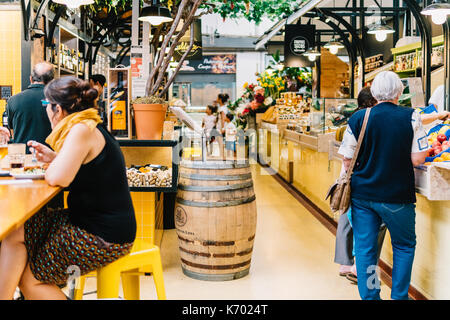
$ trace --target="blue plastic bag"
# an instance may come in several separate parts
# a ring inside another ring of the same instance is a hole
[[[420,114],[426,114],[437,113],[438,111],[435,105],[434,104],[430,104],[430,105],[425,107],[419,108],[416,109],[420,110],[419,113]]]

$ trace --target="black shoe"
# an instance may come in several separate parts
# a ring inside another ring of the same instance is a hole
[[[358,283],[357,278],[357,276],[356,275],[352,273],[348,273],[346,276],[346,278],[354,284],[357,284]]]

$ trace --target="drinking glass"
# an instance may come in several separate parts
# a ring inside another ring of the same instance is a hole
[[[26,144],[9,144],[8,147],[8,154],[10,165],[10,170],[12,174],[20,174],[24,172],[26,148]]]
[[[0,162],[8,153],[8,147],[7,140],[6,136],[0,134]]]

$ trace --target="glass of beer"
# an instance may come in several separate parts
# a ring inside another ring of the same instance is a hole
[[[26,153],[26,145],[24,144],[9,144],[8,147],[8,154],[10,165],[10,173],[13,174],[20,174],[24,172]]]
[[[7,138],[3,135],[0,134],[0,163],[8,153],[8,149]]]

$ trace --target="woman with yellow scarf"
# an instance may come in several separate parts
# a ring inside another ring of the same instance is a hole
[[[49,164],[45,178],[49,184],[69,188],[68,209],[53,210],[46,207],[26,222],[24,226],[11,234],[2,241],[0,255],[0,299],[13,299],[15,290],[18,285],[26,300],[67,299],[60,288],[64,287],[69,277],[69,267],[78,266],[82,276],[114,261],[130,252],[136,233],[136,220],[127,182],[125,162],[117,141],[100,125],[101,121],[94,103],[99,93],[90,87],[89,83],[73,77],[66,77],[50,82],[45,89],[46,100],[43,101],[53,129],[46,141],[52,149],[31,140],[28,145],[35,149],[38,160]]]

